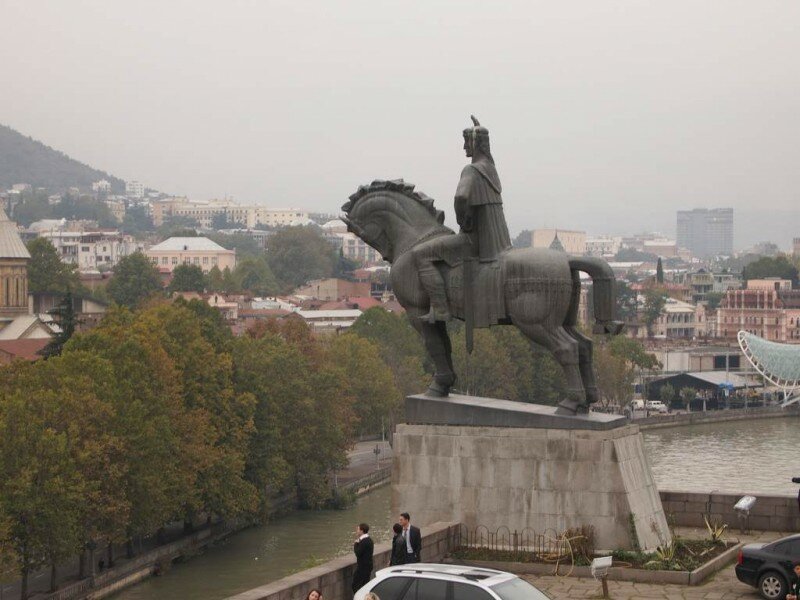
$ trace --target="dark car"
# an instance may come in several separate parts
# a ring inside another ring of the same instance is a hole
[[[757,588],[763,598],[770,600],[783,599],[789,590],[789,582],[794,581],[793,565],[800,561],[800,535],[794,535],[769,543],[747,544],[740,551],[735,571],[739,581]]]

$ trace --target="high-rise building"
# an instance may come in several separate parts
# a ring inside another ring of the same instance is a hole
[[[688,248],[695,257],[709,257],[723,255],[729,255],[733,253],[733,208],[719,208],[717,209],[696,209],[677,212],[677,243],[679,247]]]
[[[793,256],[799,258],[800,258],[800,237],[797,237],[793,239]]]
[[[143,184],[137,181],[127,181],[126,184],[126,195],[135,198],[143,198],[145,189]]]

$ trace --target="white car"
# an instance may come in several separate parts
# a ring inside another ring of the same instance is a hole
[[[548,600],[549,596],[515,575],[497,570],[457,565],[417,563],[386,568],[378,571],[373,579],[355,593],[354,600],[363,600],[369,591],[375,593],[380,600]]]
[[[668,409],[666,405],[661,401],[655,400],[648,400],[646,403],[646,409],[649,411],[653,411],[661,413],[667,413]]]

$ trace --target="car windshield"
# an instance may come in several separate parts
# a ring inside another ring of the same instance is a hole
[[[503,600],[548,600],[549,597],[535,587],[519,578],[514,578],[494,585],[490,588]]]

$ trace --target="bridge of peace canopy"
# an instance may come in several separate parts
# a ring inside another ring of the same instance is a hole
[[[737,336],[739,344],[746,358],[761,375],[784,392],[784,406],[794,402],[800,401],[800,345],[779,343],[769,341],[745,331],[740,331]]]

